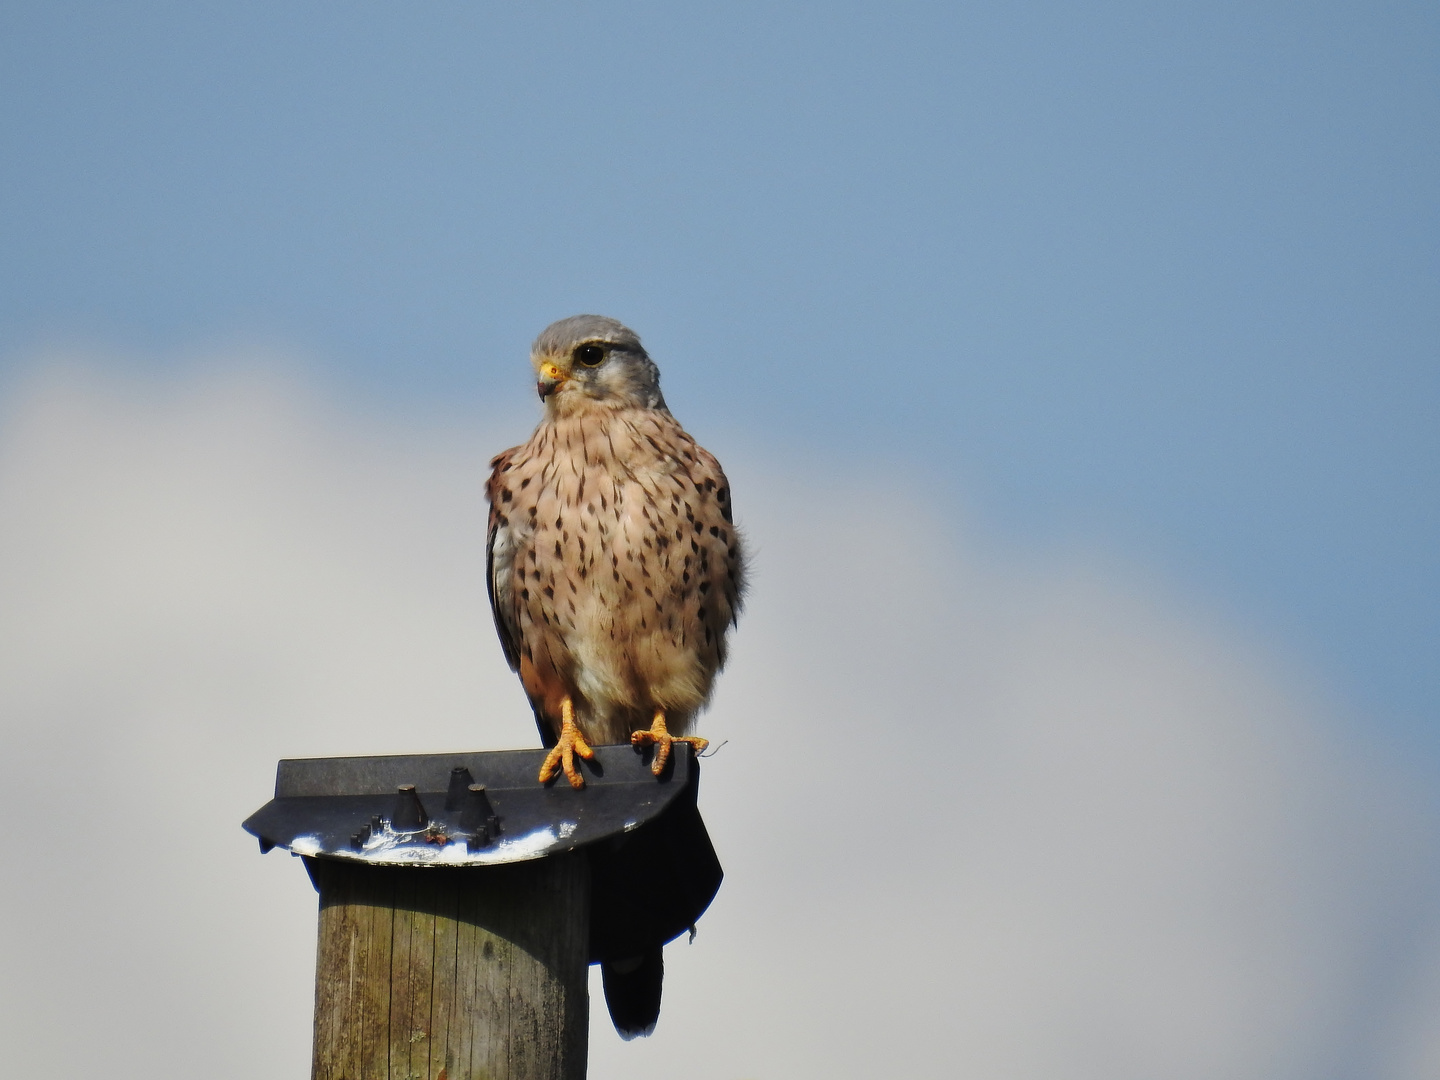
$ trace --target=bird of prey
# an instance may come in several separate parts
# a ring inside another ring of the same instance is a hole
[[[487,555],[489,595],[506,661],[519,675],[548,753],[538,779],[544,784],[561,771],[575,789],[585,785],[578,761],[593,758],[592,742],[654,746],[652,770],[660,776],[676,741],[703,751],[707,740],[684,734],[710,697],[715,676],[726,660],[726,635],[738,616],[744,584],[742,542],[733,522],[729,484],[717,460],[694,441],[669,412],[659,387],[659,371],[634,332],[611,318],[579,314],[550,325],[537,338],[530,353],[545,414],[528,442],[495,456],[486,490],[490,505]],[[622,1035],[649,1034],[658,1015],[662,969],[659,949],[651,955],[602,966],[610,1013]]]

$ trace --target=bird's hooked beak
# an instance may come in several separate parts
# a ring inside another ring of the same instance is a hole
[[[547,361],[540,365],[537,383],[537,390],[542,403],[570,377],[553,362]]]

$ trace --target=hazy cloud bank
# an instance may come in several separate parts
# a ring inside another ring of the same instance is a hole
[[[879,506],[868,478],[826,476],[797,485],[779,464],[715,446],[730,467],[741,518],[758,553],[754,593],[704,734],[729,742],[706,768],[702,803],[728,878],[694,945],[670,947],[666,1006],[653,1039],[621,1045],[595,1001],[592,1076],[703,1078],[873,1076],[1070,1078],[1429,1077],[1440,1071],[1440,953],[1434,808],[1397,764],[1359,754],[1332,730],[1319,703],[1259,650],[1122,572],[1075,561],[1008,563],[980,553],[903,492]],[[237,823],[265,799],[278,756],[532,745],[534,727],[492,635],[483,582],[483,472],[503,435],[329,408],[314,394],[240,364],[180,386],[115,381],[82,364],[61,367],[12,391],[0,417],[0,797],[9,842],[0,895],[0,1026],[18,1074],[307,1076],[315,899],[299,864],[279,853],[262,858]]]

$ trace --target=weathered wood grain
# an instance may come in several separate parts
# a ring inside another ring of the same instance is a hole
[[[386,868],[315,859],[307,860],[320,894],[313,1080],[578,1080],[585,1076],[588,1029],[588,868],[581,852],[526,863],[480,869]]]

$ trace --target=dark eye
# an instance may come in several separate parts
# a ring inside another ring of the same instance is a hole
[[[580,345],[575,351],[574,357],[577,362],[583,366],[592,367],[598,366],[605,358],[605,351],[601,346],[593,344]]]

